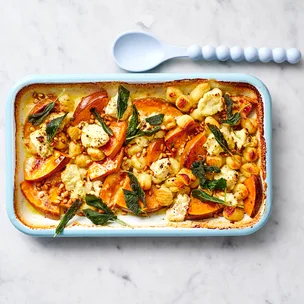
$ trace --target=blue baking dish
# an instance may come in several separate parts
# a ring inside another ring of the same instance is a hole
[[[16,125],[14,112],[15,108],[15,100],[18,93],[21,89],[29,85],[36,84],[84,83],[91,82],[120,81],[132,83],[163,82],[175,80],[200,78],[205,79],[214,79],[218,81],[247,83],[255,87],[261,96],[264,106],[264,136],[266,144],[266,197],[264,210],[258,222],[249,227],[243,228],[214,229],[204,228],[169,228],[165,227],[155,228],[130,228],[90,227],[90,228],[78,227],[66,228],[60,237],[184,237],[207,236],[238,236],[247,235],[255,232],[261,228],[267,221],[271,212],[272,198],[272,107],[270,95],[265,85],[258,79],[252,76],[244,74],[222,74],[218,73],[210,74],[169,74],[112,74],[90,75],[37,75],[26,77],[15,84],[9,92],[6,103],[6,118],[5,122],[6,134],[6,205],[8,217],[14,226],[23,233],[34,236],[47,237],[53,237],[55,229],[45,228],[31,228],[24,224],[16,215],[14,201],[15,158],[16,147],[15,146]]]

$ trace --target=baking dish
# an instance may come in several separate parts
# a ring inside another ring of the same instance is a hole
[[[9,94],[7,102],[6,123],[6,153],[7,191],[6,195],[7,211],[10,219],[16,228],[25,233],[36,236],[54,236],[54,229],[47,229],[48,219],[45,219],[44,228],[31,228],[22,220],[17,216],[16,209],[16,203],[18,206],[18,199],[14,202],[14,184],[18,185],[20,177],[14,175],[15,170],[16,148],[15,144],[16,124],[14,110],[15,112],[15,100],[18,93],[24,87],[34,84],[59,84],[88,83],[114,81],[119,81],[131,83],[157,83],[185,79],[214,79],[218,81],[247,83],[255,87],[258,91],[261,97],[264,107],[264,135],[266,143],[266,198],[263,209],[259,220],[249,227],[243,228],[216,229],[200,228],[187,228],[181,227],[177,228],[165,227],[160,227],[159,222],[162,218],[150,219],[152,227],[145,227],[140,223],[139,228],[99,227],[88,227],[86,224],[81,226],[77,225],[65,230],[62,236],[171,236],[205,236],[228,235],[244,235],[252,233],[256,231],[264,225],[268,218],[271,210],[271,200],[272,198],[271,187],[271,99],[268,90],[262,82],[252,76],[240,74],[143,74],[114,74],[110,75],[57,75],[31,76],[22,80],[13,87]],[[36,220],[34,215],[31,220]]]

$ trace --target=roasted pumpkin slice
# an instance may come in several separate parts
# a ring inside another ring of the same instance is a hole
[[[262,203],[263,199],[263,193],[262,184],[260,176],[255,175],[251,175],[244,183],[247,188],[249,193],[248,197],[244,200],[244,209],[246,213],[247,214],[252,218],[254,218],[258,212]]]
[[[37,210],[42,213],[46,217],[53,219],[60,219],[60,208],[58,205],[52,204],[52,203],[47,195],[45,195],[41,197],[39,196],[39,192],[36,188],[34,183],[26,181],[21,182],[21,190],[24,195],[30,204]]]
[[[146,164],[149,166],[150,166],[152,162],[156,161],[159,157],[163,150],[165,144],[163,139],[157,139],[149,143],[147,150],[146,160]]]
[[[192,219],[196,220],[197,219],[204,219],[212,217],[214,214],[223,210],[223,205],[219,204],[203,202],[198,199],[191,197],[188,210],[187,212],[186,219]]]
[[[206,156],[206,151],[203,145],[206,141],[206,137],[204,133],[200,133],[195,136],[188,142],[187,143],[184,150],[182,154],[181,161],[182,166],[187,167],[185,168],[190,168],[193,162]]]
[[[108,157],[104,160],[101,162],[93,162],[88,169],[87,174],[88,178],[91,180],[95,180],[100,179],[112,173],[113,173],[117,172],[120,168],[123,158],[123,150],[121,150],[119,154],[118,153],[114,159],[112,159]]]
[[[25,180],[30,181],[39,181],[48,177],[55,173],[64,168],[69,161],[70,157],[63,153],[58,151],[54,151],[53,155],[45,159],[35,157],[31,157],[26,161],[24,171],[24,176]]]
[[[120,172],[121,173],[116,173],[108,176],[105,180],[103,186],[101,190],[100,196],[105,203],[109,205],[114,205],[128,212],[130,212],[126,204],[124,197],[123,189],[129,190],[131,191],[132,189],[130,185],[130,180],[126,173]],[[141,208],[147,213],[154,212],[163,208],[157,201],[155,195],[156,187],[152,187],[151,191],[145,191],[146,201],[146,208],[141,201],[140,204]]]
[[[95,108],[99,114],[100,113],[101,113],[104,108],[108,103],[108,95],[106,91],[102,89],[99,91],[91,94],[87,96],[82,98],[75,111],[73,116],[73,120],[71,123],[73,126],[77,125],[82,121],[89,121],[91,116],[91,114],[90,109]]]
[[[127,122],[123,121],[115,121],[111,122],[110,127],[114,134],[107,143],[107,144],[102,147],[101,148],[105,155],[113,159],[121,149],[124,142],[125,142],[127,127]]]
[[[150,116],[153,114],[157,113],[176,117],[182,115],[182,113],[171,104],[164,100],[164,99],[159,98],[145,97],[147,98],[142,98],[134,100],[134,104],[136,107],[140,115],[146,117]]]

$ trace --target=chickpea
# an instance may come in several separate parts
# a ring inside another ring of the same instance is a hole
[[[176,125],[176,121],[174,116],[170,115],[165,115],[163,121],[163,125],[164,125],[166,130],[168,130],[174,128]]]
[[[99,161],[105,158],[105,154],[100,149],[94,148],[88,148],[87,151],[88,155],[90,156],[93,161]]]
[[[137,145],[133,145],[127,150],[127,154],[130,156],[136,155],[137,153],[141,153],[141,152],[143,149],[143,147],[136,144]]]
[[[69,155],[72,157],[76,156],[82,153],[81,147],[80,144],[76,143],[76,145],[72,140],[69,144]]]
[[[72,140],[78,140],[80,138],[81,134],[81,130],[77,127],[71,127],[73,126],[69,127],[67,130],[67,133],[71,139]]]
[[[248,130],[249,134],[253,134],[256,133],[257,129],[257,121],[255,119],[247,118],[242,118],[241,121],[241,126],[246,129]]]
[[[90,157],[87,155],[79,154],[81,155],[76,156],[75,160],[75,164],[79,167],[81,168],[85,168],[89,166],[92,161]]]
[[[178,185],[175,177],[171,178],[168,178],[164,183],[165,186],[170,189],[171,192],[178,192],[180,191],[180,187]]]
[[[242,160],[241,156],[237,155],[232,156],[234,157],[230,156],[226,158],[226,163],[230,169],[236,170],[241,168],[242,164]]]
[[[203,121],[201,120],[203,120],[203,116],[201,114],[199,109],[194,109],[190,114],[190,116],[195,120]]]
[[[155,139],[159,139],[165,137],[165,133],[166,135],[165,131],[161,130],[159,131],[156,133],[155,133],[154,137]]]
[[[58,150],[63,150],[67,149],[68,145],[68,143],[67,136],[62,132],[60,132],[57,137],[58,137],[58,139],[55,143],[54,148]]]
[[[206,159],[206,163],[210,166],[215,166],[219,167],[219,168],[223,166],[225,162],[225,159],[223,157],[219,156],[207,156]]]
[[[130,161],[131,167],[132,165],[135,169],[139,170],[143,170],[146,165],[146,161],[144,157],[139,157],[139,158],[135,155],[134,154],[131,158],[131,163]]]
[[[244,213],[243,209],[239,208],[231,207],[225,207],[223,212],[223,216],[230,221],[233,222],[241,221],[244,217]]]
[[[256,148],[250,147],[246,147],[244,150],[243,155],[244,159],[249,162],[253,162],[257,160],[258,158],[258,153]]]
[[[177,88],[173,87],[168,87],[166,93],[166,98],[169,102],[174,103],[175,103],[176,99],[181,95],[183,94],[181,90]]]
[[[151,188],[152,184],[152,179],[151,175],[145,172],[138,174],[137,177],[138,181],[140,185],[143,190],[149,190]]]
[[[170,164],[172,174],[175,175],[179,172],[180,168],[180,163],[174,158],[169,158],[170,163],[171,165]]]
[[[243,184],[238,184],[234,187],[233,191],[234,195],[237,200],[242,200],[246,198],[249,194],[247,187]]]
[[[183,115],[181,116],[180,116],[176,118],[176,122],[179,127],[183,129],[189,129],[193,126],[195,125],[194,119],[189,115]]]
[[[246,163],[242,165],[240,169],[241,173],[247,177],[250,177],[251,175],[252,174],[257,175],[259,174],[259,170],[258,166],[254,163]]]
[[[162,206],[170,206],[173,202],[173,195],[169,188],[165,187],[166,186],[161,186],[160,188],[155,191],[156,201]]]

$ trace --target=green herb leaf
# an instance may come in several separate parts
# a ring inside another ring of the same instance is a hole
[[[156,133],[162,129],[160,128],[162,127],[158,126],[153,129],[144,131],[142,130],[138,130],[137,128],[137,133],[134,135],[126,138],[126,144],[127,144],[133,140],[134,138],[144,136],[150,136]]]
[[[88,205],[104,211],[105,213],[110,214],[114,214],[112,210],[103,202],[101,198],[94,196],[96,195],[86,194],[85,199],[86,204]]]
[[[202,188],[212,190],[220,190],[224,191],[227,187],[227,181],[223,178],[221,178],[217,180],[207,180],[203,186],[202,187]]]
[[[120,85],[118,89],[117,109],[117,113],[118,119],[121,119],[126,110],[128,106],[128,100],[130,95],[130,91],[121,85]]]
[[[241,118],[241,117],[240,113],[236,112],[238,113],[233,114],[232,109],[233,105],[233,101],[230,97],[229,95],[225,94],[224,97],[225,102],[227,110],[227,116],[226,120],[223,120],[220,122],[224,123],[229,124],[232,126],[237,125],[239,122]]]
[[[102,118],[98,113],[95,108],[92,108],[90,111],[95,117],[99,122],[101,125],[103,129],[109,136],[113,136],[114,134],[112,130],[107,126]]]
[[[164,116],[164,114],[156,114],[158,115],[151,116],[145,119],[147,123],[148,122],[151,125],[159,125],[163,122]]]
[[[126,134],[126,140],[127,140],[135,135],[137,135],[136,134],[138,130],[137,128],[139,123],[138,118],[138,113],[137,109],[135,105],[133,105],[133,112],[129,122]]]
[[[118,218],[112,213],[113,214],[102,213],[104,214],[98,212],[91,209],[84,209],[83,211],[85,215],[90,221],[96,225],[104,225],[108,223],[110,221],[114,221]]]
[[[60,126],[60,125],[67,115],[69,113],[65,113],[63,116],[56,118],[49,122],[46,126],[47,139],[50,143],[51,142],[58,130]]]
[[[72,205],[67,211],[61,220],[56,229],[56,233],[55,233],[54,237],[62,232],[68,223],[76,214],[80,208],[82,204],[83,203],[79,200],[76,200]]]
[[[133,173],[129,172],[127,172],[128,176],[130,179],[130,185],[133,191],[134,192],[135,192],[139,200],[143,202],[146,207],[146,202],[145,193],[140,186],[140,185],[137,179]]]
[[[220,130],[219,130],[217,126],[213,125],[208,123],[209,124],[207,124],[210,130],[213,134],[215,138],[218,143],[222,148],[223,150],[231,155],[233,155],[229,149],[228,146],[227,142],[224,137]]]
[[[192,163],[191,168],[193,174],[198,178],[199,178],[200,182],[200,186],[203,187],[203,186],[207,180],[205,173],[205,169],[203,161],[196,161]]]
[[[137,194],[134,192],[129,190],[123,189],[124,194],[124,198],[126,202],[126,204],[129,210],[135,214],[138,215],[140,214],[141,210],[139,203],[139,199]]]
[[[29,115],[28,121],[34,125],[35,126],[40,125],[46,118],[51,112],[55,105],[55,102],[51,102],[43,108],[44,109],[39,112],[34,114]]]
[[[209,202],[222,204],[227,206],[231,206],[231,205],[220,199],[210,195],[209,194],[205,192],[200,189],[196,189],[192,191],[192,195],[193,197],[198,199],[202,201],[203,202]]]
[[[206,173],[220,173],[221,171],[219,167],[215,166],[204,166],[204,169]]]

